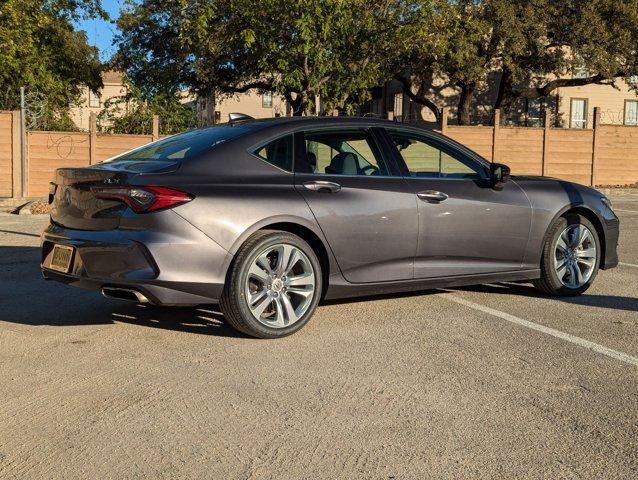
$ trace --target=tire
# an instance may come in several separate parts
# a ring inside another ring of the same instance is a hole
[[[586,291],[593,282],[598,272],[601,256],[600,240],[596,229],[588,219],[578,214],[566,214],[555,221],[548,230],[543,247],[541,259],[541,277],[533,282],[534,286],[543,293],[558,296],[574,296],[579,295]],[[582,243],[575,245],[576,238],[583,238]],[[595,253],[590,249],[595,245]],[[563,249],[567,253],[562,253]],[[563,265],[568,265],[563,269]],[[579,270],[574,270],[573,266]]]
[[[322,289],[322,274],[319,259],[309,244],[299,237],[287,232],[268,230],[255,232],[239,249],[230,267],[220,302],[220,306],[227,322],[237,330],[253,337],[266,339],[287,336],[301,329],[311,318],[321,297]],[[281,265],[280,260],[286,260],[295,264]],[[286,275],[286,267],[290,268]]]

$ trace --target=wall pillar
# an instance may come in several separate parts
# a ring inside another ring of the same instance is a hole
[[[590,183],[592,187],[596,185],[597,151],[597,147],[599,143],[600,121],[600,107],[594,107],[593,128],[592,156],[591,169],[591,178]]]
[[[23,198],[27,195],[23,188],[24,183],[23,180],[24,173],[23,169],[22,152],[21,118],[21,110],[12,111],[11,133],[12,143],[11,155],[12,163],[12,198]]]
[[[447,134],[448,127],[449,111],[449,107],[443,107],[441,112],[440,123],[440,129],[442,134],[445,135]]]
[[[152,135],[153,141],[155,141],[159,139],[159,117],[158,115],[154,115],[152,121]]]
[[[548,148],[549,142],[549,138],[551,123],[551,113],[549,109],[544,110],[544,122],[543,145],[542,156],[541,175],[546,176],[548,158],[549,154]]]
[[[492,162],[497,162],[498,152],[498,134],[500,129],[501,119],[501,109],[495,109],[494,114],[493,136],[492,139]]]
[[[97,114],[91,111],[89,119],[89,165],[93,165],[97,160],[96,152],[97,146]]]

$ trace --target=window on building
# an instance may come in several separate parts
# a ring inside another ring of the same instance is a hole
[[[587,127],[587,99],[572,98],[570,105],[570,127],[572,128],[583,129]]]
[[[530,127],[538,127],[542,126],[542,102],[540,98],[535,98],[533,99],[527,99],[526,104],[526,125]]]
[[[265,108],[272,108],[273,104],[272,99],[272,92],[268,91],[262,94],[262,107]]]
[[[638,125],[638,100],[625,100],[624,123],[626,125],[631,125],[635,126]]]
[[[403,94],[402,92],[400,93],[396,93],[394,96],[393,114],[395,119],[400,120],[402,119],[403,113]]]
[[[94,93],[93,91],[89,90],[89,107],[100,107],[100,94],[98,93]]]

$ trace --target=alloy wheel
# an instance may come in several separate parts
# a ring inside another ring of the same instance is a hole
[[[314,269],[307,255],[299,248],[290,244],[282,243],[267,247],[257,255],[250,265],[245,283],[245,293],[248,307],[254,318],[262,324],[272,328],[285,328],[297,322],[307,312],[313,301],[316,289],[316,281]]]
[[[554,253],[554,261],[555,271],[559,279],[563,285],[571,289],[576,289],[586,284],[591,277],[594,271],[597,258],[597,249],[593,234],[587,227],[581,224],[569,225],[559,236],[556,245]]]

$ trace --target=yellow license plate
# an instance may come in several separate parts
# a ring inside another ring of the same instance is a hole
[[[60,272],[67,273],[69,272],[73,255],[73,247],[63,245],[59,245],[55,244],[53,249],[50,262],[49,268]]]

